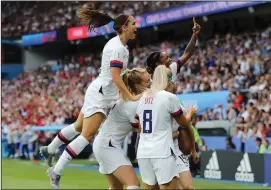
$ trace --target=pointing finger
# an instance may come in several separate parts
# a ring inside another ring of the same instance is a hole
[[[196,24],[196,21],[194,16],[193,19],[193,23]]]

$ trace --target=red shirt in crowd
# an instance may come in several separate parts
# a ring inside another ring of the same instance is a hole
[[[244,97],[242,95],[238,95],[235,101],[235,108],[240,109],[241,107],[242,101],[243,103]]]

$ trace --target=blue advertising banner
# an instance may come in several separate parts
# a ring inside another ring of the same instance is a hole
[[[181,20],[193,17],[202,16],[217,13],[236,9],[250,6],[264,3],[266,2],[260,1],[256,2],[250,1],[252,2],[246,1],[247,2],[241,1],[242,2],[228,1],[216,1],[214,2],[202,2],[194,3],[186,5],[176,8],[169,9],[162,11],[156,12],[154,13],[141,15],[141,17],[144,21],[142,23],[142,27],[151,26],[159,24],[166,23],[178,20]]]
[[[265,177],[264,182],[269,185],[271,185],[271,154],[265,154],[265,158],[264,162],[265,166],[264,169],[265,167],[264,175]]]
[[[207,15],[237,9],[250,6],[266,3],[268,2],[263,1],[254,1],[249,2],[249,1],[244,2],[244,1],[239,2],[229,1],[216,1],[212,2],[201,2],[193,3],[175,8],[166,9],[162,11],[156,11],[156,12],[139,15],[134,16],[137,24],[138,28],[142,28],[171,22],[179,20],[183,20],[189,18]],[[106,35],[115,32],[113,29],[113,24],[112,22],[107,25],[95,29],[95,31],[89,32],[85,26],[80,26],[76,27],[68,28],[67,36],[68,40],[75,40],[93,37],[102,35]]]
[[[23,70],[23,64],[2,64],[1,66],[1,70],[2,78],[8,80],[10,80],[18,76]]]
[[[228,97],[229,91],[220,91],[216,92],[212,92],[196,93],[182,94],[178,94],[177,96],[183,103],[185,108],[187,108],[191,105],[193,105],[197,107],[198,109],[198,114],[202,114],[206,109],[213,108],[211,109],[216,108],[216,106],[220,104],[222,105],[224,109],[227,109],[228,107]]]
[[[50,41],[55,41],[56,39],[56,31],[51,31],[49,32],[33,34],[23,35],[22,38],[22,44],[23,46],[38,45],[43,44]]]

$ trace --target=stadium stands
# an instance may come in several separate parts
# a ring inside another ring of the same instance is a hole
[[[40,32],[58,29],[62,27],[69,27],[76,26],[80,23],[76,16],[76,11],[80,5],[82,7],[82,2],[67,1],[51,2],[41,2],[43,1],[29,2],[20,1],[14,2],[2,2],[1,22],[2,30],[2,38],[6,38],[15,36],[19,37],[23,34]],[[106,2],[100,2],[97,1],[93,2],[88,2],[92,7],[103,12],[105,12],[109,15],[114,17],[121,12],[125,14],[135,15],[139,14],[181,5],[188,2],[176,1],[177,2],[170,1],[166,2],[164,1],[156,2],[148,1],[140,2],[136,1],[128,3],[124,2],[116,2],[112,1]],[[50,7],[50,12],[47,11]]]
[[[248,36],[234,36],[228,35],[224,38],[215,39],[208,42],[206,48],[201,50],[197,49],[192,57],[181,70],[179,76],[177,93],[217,91],[227,89],[233,92],[229,97],[230,105],[229,112],[220,106],[212,110],[208,110],[198,119],[205,120],[230,119],[233,122],[237,121],[236,128],[241,129],[239,125],[239,118],[243,116],[244,120],[240,124],[244,124],[248,122],[253,118],[253,123],[249,123],[254,129],[260,121],[264,123],[264,136],[270,135],[269,130],[270,112],[271,88],[267,85],[271,83],[270,70],[267,63],[271,58],[270,54],[271,42],[270,38],[264,36],[259,33]],[[3,106],[2,109],[4,123],[8,123],[19,119],[22,126],[29,124],[36,125],[45,125],[54,122],[61,124],[68,118],[76,118],[79,112],[83,102],[84,91],[91,80],[97,75],[99,66],[99,56],[89,55],[85,56],[81,56],[73,57],[69,60],[65,59],[58,62],[59,70],[54,72],[51,65],[54,61],[48,62],[34,72],[28,73],[22,73],[19,78],[9,81],[2,81]],[[139,66],[143,67],[146,56],[150,53],[150,48],[146,47],[133,49],[132,54],[131,67]],[[164,42],[157,46],[157,48],[165,51],[175,59],[180,54],[180,44],[172,42]],[[258,137],[261,133],[257,131]],[[239,129],[239,136],[242,134]],[[234,45],[237,41],[238,45]]]

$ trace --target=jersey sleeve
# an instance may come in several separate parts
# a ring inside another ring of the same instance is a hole
[[[178,117],[182,115],[183,113],[181,105],[179,100],[176,95],[172,94],[169,99],[170,99],[170,113],[172,117]]]
[[[170,65],[170,67],[172,74],[172,82],[175,82],[177,77],[177,63],[176,62],[172,62]]]
[[[179,58],[177,61],[178,62],[173,62],[170,64],[170,68],[172,72],[172,80],[174,83],[177,79],[177,75],[180,71],[180,67],[181,68],[183,64],[181,62]]]
[[[121,69],[123,68],[124,59],[125,55],[125,51],[124,48],[120,47],[118,48],[113,51],[111,56],[110,57],[110,67],[117,67]]]

